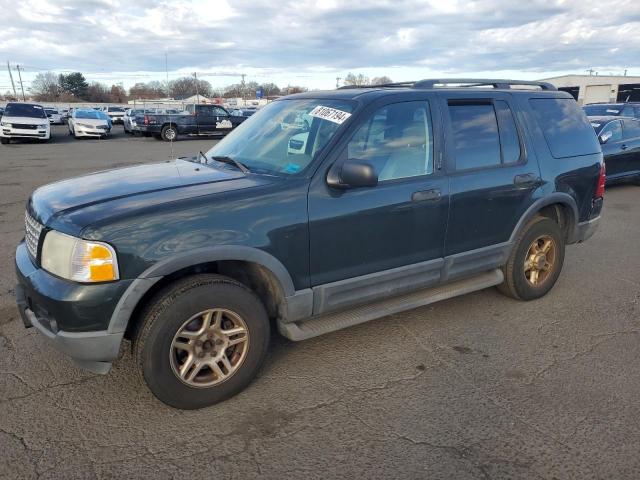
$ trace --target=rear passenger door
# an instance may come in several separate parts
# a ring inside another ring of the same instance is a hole
[[[446,267],[445,274],[448,279],[500,266],[508,250],[506,243],[521,216],[531,204],[534,191],[540,186],[540,173],[534,154],[525,148],[524,133],[521,122],[516,114],[515,102],[511,95],[499,92],[491,93],[484,99],[468,92],[441,92],[440,99],[446,130],[446,159],[450,182],[450,215],[445,244]]]
[[[626,169],[628,174],[640,174],[640,120],[634,119],[623,119],[623,143],[621,147],[623,148],[627,159]]]

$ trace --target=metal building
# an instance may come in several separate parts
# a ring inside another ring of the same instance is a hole
[[[616,76],[594,75],[564,75],[543,80],[555,85],[560,90],[566,91],[572,94],[580,104],[596,103],[601,102],[622,102],[631,101],[640,102],[640,76]]]

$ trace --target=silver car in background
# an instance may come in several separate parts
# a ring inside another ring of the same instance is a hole
[[[135,134],[139,132],[136,124],[135,117],[136,115],[140,115],[145,113],[145,109],[126,109],[124,114],[123,119],[124,132],[130,134]]]

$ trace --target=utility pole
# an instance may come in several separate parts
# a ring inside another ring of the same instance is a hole
[[[194,72],[193,75],[195,79],[195,84],[197,100],[197,104],[199,104],[199,90],[198,85],[197,72]]]
[[[9,61],[7,61],[7,67],[11,81],[12,86],[14,95],[17,99],[17,95],[13,78],[12,73],[10,67]]]
[[[244,100],[245,88],[245,78],[246,74],[242,73],[241,76],[242,80],[241,81],[241,95],[243,100]]]
[[[339,87],[339,83],[341,79],[341,77],[336,77],[336,89],[340,88]]]
[[[165,50],[165,65],[167,93],[167,98],[171,97],[170,96],[169,86],[168,71],[168,57],[167,50]]]
[[[23,84],[21,76],[21,72],[20,65],[17,65],[16,68],[18,72],[20,85],[22,93],[22,96],[23,102],[26,101],[25,97]]]

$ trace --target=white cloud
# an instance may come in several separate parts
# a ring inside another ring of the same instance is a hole
[[[27,76],[41,69],[84,71],[89,78],[122,79],[126,84],[164,77],[164,51],[168,51],[170,76],[196,71],[209,72],[212,83],[238,81],[219,73],[246,73],[259,81],[278,80],[329,87],[349,70],[373,76],[387,74],[396,81],[436,74],[466,74],[500,71],[531,78],[543,72],[581,71],[592,67],[610,71],[630,69],[630,73],[640,73],[640,2],[636,0],[571,0],[514,2],[509,0],[480,1],[444,0],[375,0],[363,3],[328,0],[235,0],[199,0],[178,2],[166,0],[29,0],[17,3],[13,0],[0,0],[2,12],[16,12],[6,23],[0,48],[0,57],[27,66]],[[7,81],[0,69],[0,86]]]

